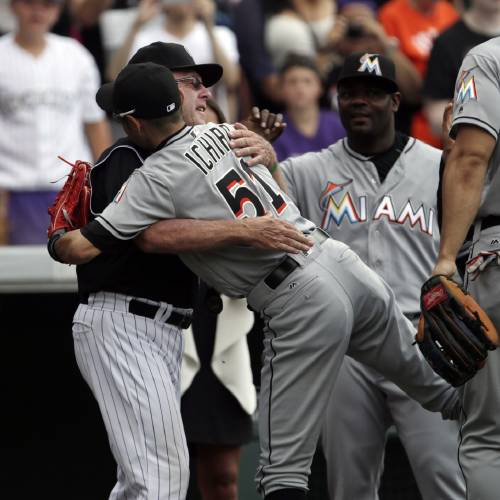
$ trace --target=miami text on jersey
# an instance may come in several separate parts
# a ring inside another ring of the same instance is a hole
[[[183,155],[206,175],[211,171],[215,164],[231,151],[229,144],[230,139],[228,134],[230,129],[227,125],[222,124],[205,130],[195,139],[190,147]]]
[[[327,231],[333,230],[333,225],[340,226],[344,218],[351,224],[366,222],[368,218],[367,213],[367,196],[359,196],[356,204],[350,192],[343,189],[352,182],[352,178],[346,182],[340,184],[329,181],[320,196],[319,202],[323,215],[321,227]],[[390,195],[385,195],[370,211],[372,221],[384,219],[392,223],[402,224],[408,224],[412,227],[419,226],[421,231],[431,236],[433,235],[434,211],[431,207],[427,210],[421,204],[415,211],[409,199],[400,207],[396,207]]]

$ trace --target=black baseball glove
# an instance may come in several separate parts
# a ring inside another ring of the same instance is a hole
[[[427,280],[422,287],[421,298],[421,308],[422,312],[416,337],[416,342],[423,355],[437,374],[456,387],[462,385],[471,378],[484,366],[489,350],[494,350],[499,344],[498,334],[495,327],[485,312],[470,295],[454,282],[442,275],[438,275]]]

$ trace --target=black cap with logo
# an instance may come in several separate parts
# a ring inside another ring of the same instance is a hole
[[[381,54],[374,54],[357,52],[348,56],[345,60],[338,79],[338,85],[348,80],[352,80],[362,78],[370,78],[379,82],[391,93],[398,92],[399,88],[396,82],[396,72],[394,62],[389,58]]]
[[[96,94],[96,101],[100,107],[111,112],[117,117],[132,116],[145,119],[154,119],[169,115],[180,109],[181,105],[181,100],[177,84],[171,71],[164,66],[149,62],[128,65],[121,71],[113,83],[103,85]]]

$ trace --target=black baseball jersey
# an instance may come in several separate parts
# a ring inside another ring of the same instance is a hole
[[[119,252],[115,253],[104,252],[87,264],[77,266],[79,292],[82,298],[93,292],[107,291],[167,302],[177,307],[184,308],[192,307],[193,295],[198,279],[189,271],[176,255],[166,254],[144,254],[132,241],[125,242]],[[91,208],[92,218],[100,214],[117,195],[121,187],[134,170],[141,167],[148,154],[126,139],[121,139],[102,154],[91,171],[91,183],[92,187]],[[92,224],[82,229],[82,234],[97,246],[101,235],[94,229],[98,224]]]

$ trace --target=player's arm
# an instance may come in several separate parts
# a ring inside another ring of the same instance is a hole
[[[308,250],[311,246],[311,241],[293,226],[285,221],[279,220],[269,214],[265,216],[238,220],[188,220],[178,219],[166,220],[155,223],[136,238],[136,244],[146,253],[176,253],[213,250],[220,247],[234,245],[244,245],[262,249],[282,251],[289,253],[297,253]]]
[[[68,232],[59,238],[54,240],[49,240],[49,252],[52,257],[60,262],[70,264],[83,264],[90,261],[102,252],[87,239],[83,235],[80,229]]]
[[[312,245],[311,241],[291,224],[267,215],[262,217],[240,220],[208,220],[176,219],[160,221],[144,231],[134,241],[142,251],[149,253],[174,253],[206,251],[229,245],[245,245],[262,249],[296,253],[309,250]],[[49,252],[54,259],[67,264],[85,264],[99,255],[101,251],[98,247],[108,251],[119,251],[119,241],[94,221],[80,230],[71,231],[49,242]]]
[[[484,129],[471,125],[462,124],[458,129],[455,143],[449,154],[445,167],[443,177],[443,217],[439,255],[433,274],[440,274],[451,275],[456,271],[455,260],[479,208],[482,190],[489,160],[493,152],[497,140]]]

